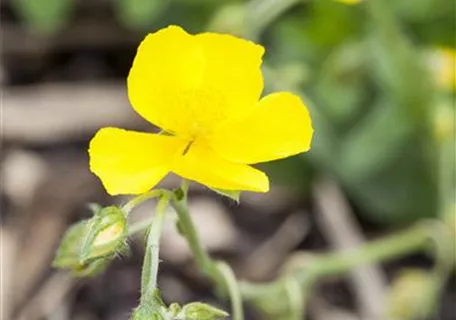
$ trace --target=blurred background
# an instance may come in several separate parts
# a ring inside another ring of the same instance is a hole
[[[50,267],[55,251],[69,224],[91,216],[87,204],[93,202],[104,205],[125,203],[127,198],[107,196],[98,179],[88,171],[87,145],[98,128],[108,125],[146,131],[152,128],[130,108],[126,95],[125,80],[138,44],[145,35],[170,24],[177,24],[194,33],[210,30],[235,34],[259,42],[266,47],[264,72],[267,91],[288,90],[301,95],[311,111],[315,129],[313,149],[305,154],[260,166],[272,176],[273,188],[268,194],[243,193],[240,205],[196,185],[191,188],[190,208],[204,243],[213,255],[227,260],[240,278],[255,281],[267,281],[275,278],[292,257],[345,250],[402,230],[425,219],[441,219],[454,227],[455,206],[455,38],[456,2],[452,0],[343,0],[262,0],[240,1],[194,0],[3,0],[1,4],[2,60],[0,65],[1,97],[1,270],[2,320],[126,320],[138,302],[144,237],[135,237],[130,241],[131,253],[112,262],[103,273],[88,279],[75,279]],[[436,299],[438,312],[427,319],[455,320],[456,287],[454,272],[438,297],[423,296],[422,283],[433,263],[427,255],[416,253],[386,263],[355,269],[350,275],[325,280],[314,289],[308,303],[309,320],[405,320],[418,319],[414,311],[422,300]],[[163,236],[162,260],[159,281],[166,301],[183,303],[198,300],[209,302],[228,310],[230,305],[214,297],[211,287],[194,266],[188,248],[170,223]],[[145,203],[133,217],[138,220],[152,213],[154,203]],[[269,319],[257,310],[247,307],[247,319]],[[162,182],[165,187],[177,186],[178,179],[171,176]]]

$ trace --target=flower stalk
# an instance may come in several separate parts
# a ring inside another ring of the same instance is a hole
[[[178,227],[180,231],[186,239],[194,256],[195,262],[197,266],[201,271],[209,276],[213,273],[213,269],[211,260],[208,254],[205,250],[199,238],[195,227],[189,213],[187,197],[188,189],[188,181],[184,181],[180,188],[175,193],[172,199],[171,204],[178,216]]]
[[[231,300],[233,316],[233,320],[244,320],[244,315],[243,310],[242,297],[238,283],[232,269],[226,263],[213,261],[205,250],[190,216],[187,199],[188,189],[188,181],[184,180],[180,188],[175,193],[172,201],[172,205],[178,215],[178,226],[181,233],[185,237],[194,256],[196,264],[201,271],[213,281],[218,291],[222,294],[228,294]]]
[[[151,225],[147,239],[146,250],[142,272],[141,287],[141,298],[142,300],[150,298],[155,292],[157,288],[157,278],[159,262],[159,243],[165,216],[165,212],[170,200],[170,194],[164,193],[159,200],[157,206],[154,218]]]
[[[137,206],[143,202],[150,199],[155,197],[159,197],[165,193],[166,193],[166,190],[159,189],[155,189],[148,192],[141,194],[138,196],[132,199],[126,204],[122,207],[123,212],[127,215]]]
[[[242,297],[239,286],[238,282],[234,273],[230,266],[226,263],[221,261],[216,264],[216,267],[218,271],[220,276],[224,279],[229,296],[231,301],[231,305],[233,314],[233,320],[244,320],[244,316],[243,307]]]

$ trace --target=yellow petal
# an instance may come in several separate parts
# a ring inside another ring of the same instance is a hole
[[[146,119],[167,131],[183,136],[192,137],[211,131],[213,127],[226,119],[246,110],[257,102],[263,88],[263,82],[260,67],[264,49],[254,43],[227,35],[206,33],[194,36],[187,33],[180,27],[170,26],[146,37],[139,47],[128,78],[128,91],[130,100],[135,110]]]
[[[182,153],[186,146],[187,142],[175,137],[130,131],[116,128],[103,128],[97,132],[90,144],[89,150],[91,171],[99,177],[108,193],[112,195],[123,194],[139,194],[147,191],[152,188],[169,172],[175,158]]]
[[[198,182],[209,187],[227,190],[245,190],[261,192],[267,192],[269,188],[269,182],[267,177],[264,173],[245,164],[238,164],[227,161],[218,156],[202,142],[195,141],[190,147],[187,153],[177,160],[172,171],[184,178]]]
[[[207,106],[212,109],[213,115],[210,120],[219,123],[236,116],[241,113],[248,112],[260,98],[263,88],[263,79],[261,70],[262,58],[264,51],[264,47],[249,41],[226,34],[204,33],[196,36],[197,39],[203,50],[205,59],[205,70],[203,82],[204,89],[214,93],[215,104]]]
[[[283,92],[271,94],[263,98],[252,112],[244,117],[227,123],[209,138],[210,144],[214,151],[224,158],[234,162],[251,164],[285,158],[309,150],[313,133],[310,116],[307,109],[299,97],[290,93]]]
[[[192,35],[185,32],[181,27],[171,26],[155,33],[149,34],[142,42],[139,47],[127,80],[129,98],[133,107],[139,114],[152,123],[169,132],[176,133],[187,131],[191,124],[191,108],[195,105],[194,94],[201,86],[204,69],[204,59],[202,51]]]

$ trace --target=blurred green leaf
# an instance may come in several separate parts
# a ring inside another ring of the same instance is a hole
[[[359,180],[363,177],[373,175],[382,170],[389,167],[394,159],[400,156],[405,156],[402,151],[406,144],[410,141],[414,134],[413,125],[404,115],[394,103],[390,101],[380,101],[370,112],[370,113],[349,130],[341,143],[340,169],[345,179],[350,179],[354,181]]]
[[[241,36],[245,34],[247,28],[246,13],[247,15],[246,9],[247,10],[245,3],[239,3],[231,3],[222,6],[216,10],[210,21],[208,26],[208,30],[215,32],[227,33],[236,35]]]
[[[368,81],[366,69],[366,64],[367,60],[365,55],[366,47],[363,43],[348,43],[338,47],[333,53],[331,53],[321,66],[318,77],[316,76],[315,93],[318,97],[318,101],[319,107],[335,128],[335,130],[348,129],[359,120],[359,118],[366,110],[367,95],[369,92],[366,88]]]
[[[128,28],[134,30],[148,30],[156,20],[165,10],[170,0],[116,0],[115,4],[116,14],[120,21]]]
[[[30,29],[45,33],[53,33],[63,28],[68,21],[72,12],[74,5],[74,0],[12,0],[12,4],[13,6]]]

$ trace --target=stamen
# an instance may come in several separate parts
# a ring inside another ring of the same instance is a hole
[[[188,142],[190,143],[188,144],[183,152],[182,156],[183,154],[183,156],[186,155],[194,141],[190,141],[192,142]]]

